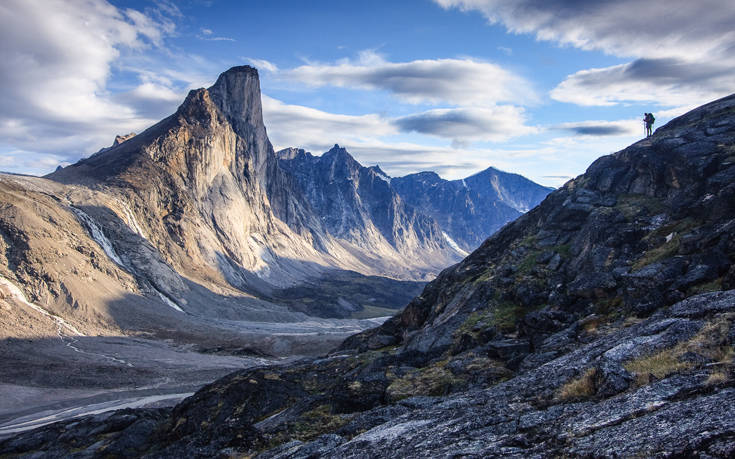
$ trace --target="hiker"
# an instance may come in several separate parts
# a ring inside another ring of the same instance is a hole
[[[652,113],[646,113],[644,114],[644,118],[643,120],[645,125],[646,137],[650,137],[652,134],[652,127],[655,121],[655,118]]]

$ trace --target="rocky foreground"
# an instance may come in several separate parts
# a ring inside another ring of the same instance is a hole
[[[280,366],[243,370],[224,377],[170,409],[118,411],[43,428],[0,442],[0,452],[10,457],[398,457],[457,456],[482,457],[613,456],[728,457],[735,455],[735,266],[735,95],[701,107],[669,123],[649,138],[595,162],[586,173],[550,195],[541,205],[507,226],[460,263],[446,270],[399,314],[378,328],[353,336],[331,355]]]

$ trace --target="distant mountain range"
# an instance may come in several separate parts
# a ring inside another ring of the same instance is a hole
[[[322,218],[331,234],[361,242],[357,234],[364,229],[375,229],[392,244],[410,245],[410,239],[430,239],[438,236],[463,253],[471,252],[485,239],[505,224],[515,219],[542,201],[554,189],[541,186],[519,175],[503,172],[491,167],[465,179],[450,181],[443,179],[433,172],[422,172],[401,177],[390,177],[378,166],[364,167],[344,149],[337,145],[319,157],[301,149],[289,148],[277,152],[280,166],[294,176],[305,197]]]

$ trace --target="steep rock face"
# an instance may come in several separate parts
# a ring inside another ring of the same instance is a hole
[[[345,149],[337,145],[318,158],[303,150],[289,149],[278,152],[281,166],[295,178],[301,191],[317,214],[321,216],[322,223],[330,234],[388,257],[404,256],[410,258],[425,259],[438,268],[458,261],[459,254],[445,240],[436,222],[406,204],[375,169],[361,166]]]
[[[494,235],[461,263],[444,271],[403,312],[376,329],[351,337],[331,356],[276,368],[261,368],[234,373],[206,387],[170,411],[128,411],[41,429],[0,443],[0,452],[15,454],[113,454],[154,457],[258,454],[262,457],[424,457],[428,455],[486,457],[572,456],[613,457],[623,456],[730,457],[735,453],[735,289],[735,240],[735,95],[701,107],[669,123],[649,138],[595,162],[586,173],[553,193],[541,205]]]
[[[320,259],[312,244],[312,234],[320,234],[318,221],[308,214],[295,193],[289,193],[288,178],[278,169],[262,120],[257,72],[250,67],[238,67],[225,72],[210,89],[193,90],[175,114],[119,146],[52,174],[48,178],[67,183],[103,184],[114,187],[111,191],[122,194],[153,243],[177,271],[193,277],[222,278],[237,288],[256,282],[249,273],[261,271],[261,277],[275,282],[279,279],[286,283],[300,274],[278,264],[272,253],[275,245],[299,247],[311,252],[312,259]],[[279,206],[283,219],[277,219],[269,198],[281,203],[285,194],[291,199]],[[300,258],[286,249],[279,255]],[[208,268],[212,272],[194,273],[200,267]],[[269,243],[263,239],[266,234],[277,240]],[[291,230],[305,232],[305,240]],[[308,226],[313,232],[304,230]]]
[[[481,172],[461,180],[450,181],[442,179],[434,172],[424,172],[391,179],[391,185],[405,201],[435,219],[448,235],[463,249],[467,251],[474,250],[488,237],[505,224],[517,218],[542,201],[553,190],[537,184],[519,175],[502,172],[491,167]]]

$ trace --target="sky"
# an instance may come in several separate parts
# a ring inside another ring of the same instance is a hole
[[[298,147],[319,155],[338,142],[366,166],[378,164],[392,177],[431,169],[448,179],[464,178],[491,166],[555,187],[580,174],[599,156],[615,152],[644,137],[643,112],[654,112],[657,127],[692,108],[735,91],[735,7],[722,0],[402,0],[246,0],[240,1],[196,0],[2,0],[0,10],[0,170],[41,176],[112,144],[115,135],[141,131],[175,111],[189,90],[212,85],[218,74],[235,65],[249,64],[259,69],[266,129],[275,148]]]

